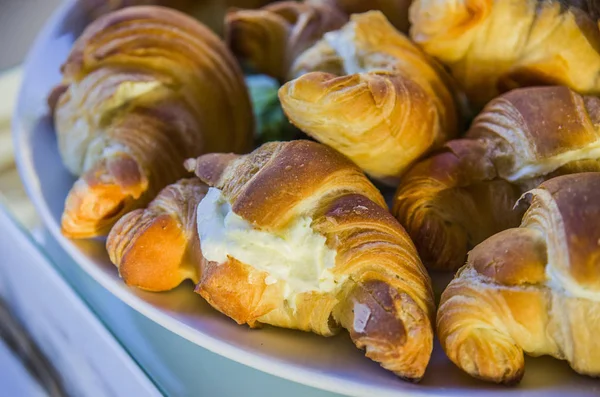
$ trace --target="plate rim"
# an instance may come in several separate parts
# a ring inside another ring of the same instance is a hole
[[[11,122],[11,130],[15,159],[18,171],[26,192],[32,202],[44,225],[59,245],[76,264],[96,282],[119,300],[156,324],[202,348],[233,361],[276,377],[318,389],[353,397],[370,396],[392,397],[450,395],[463,393],[482,394],[489,396],[511,394],[536,394],[541,390],[526,390],[499,388],[475,389],[462,389],[454,386],[446,387],[405,387],[402,380],[398,379],[398,388],[393,389],[375,384],[369,385],[347,378],[333,378],[325,373],[283,360],[274,358],[267,353],[245,351],[242,347],[232,345],[221,339],[196,328],[192,327],[169,315],[117,283],[99,268],[69,239],[62,235],[59,224],[55,222],[54,217],[42,193],[38,175],[33,164],[31,151],[27,143],[31,125],[27,120],[25,88],[35,66],[34,58],[47,44],[47,39],[65,17],[77,8],[79,0],[64,0],[48,19],[36,37],[26,56],[23,66],[23,76]],[[36,119],[42,115],[38,111]],[[232,326],[240,326],[232,322]]]

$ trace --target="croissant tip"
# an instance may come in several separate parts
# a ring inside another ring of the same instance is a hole
[[[521,382],[524,375],[524,367],[522,366],[511,374],[512,371],[507,369],[504,375],[497,376],[499,375],[476,373],[465,371],[470,375],[477,379],[487,382],[493,383],[509,387],[515,387]]]
[[[524,368],[522,368],[513,376],[509,378],[501,380],[501,384],[502,384],[506,386],[517,386],[521,381],[524,375]]]
[[[68,216],[63,216],[61,223],[61,228],[60,230],[62,235],[67,238],[76,240],[81,239],[90,239],[107,236],[110,229],[111,224],[99,224],[101,223],[94,224],[87,222]]]
[[[104,230],[97,225],[93,225],[78,218],[76,214],[71,211],[65,211],[62,216],[60,228],[61,234],[65,237],[71,239],[85,239],[101,237],[108,233],[103,233]]]
[[[61,226],[60,231],[63,236],[68,238],[70,239],[74,239],[78,237],[69,231],[71,230],[66,226],[65,227],[64,220],[62,225],[61,223]]]
[[[400,373],[394,373],[402,380],[411,383],[418,383],[422,380],[422,376],[412,377],[408,377]]]
[[[187,279],[198,279],[194,273],[195,257],[196,252],[193,252],[193,238],[184,224],[173,215],[164,213],[156,216],[147,210],[143,210],[131,217],[127,218],[124,225],[118,224],[121,228],[111,233],[112,241],[111,259],[118,268],[120,276],[127,285],[132,286],[148,291],[168,291],[175,288]]]

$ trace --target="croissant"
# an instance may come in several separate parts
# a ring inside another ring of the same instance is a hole
[[[93,20],[103,15],[117,10],[123,8],[133,6],[152,5],[165,6],[179,10],[189,14],[200,21],[216,33],[222,34],[224,26],[224,17],[228,8],[233,7],[256,8],[267,4],[270,0],[165,0],[113,0],[109,1],[103,0],[82,0],[78,3],[82,6],[85,15],[87,15]]]
[[[53,111],[59,149],[63,162],[70,172],[79,177],[67,197],[62,220],[62,232],[69,237],[82,238],[104,235],[123,214],[148,203],[162,188],[184,176],[186,171],[181,165],[186,158],[213,151],[249,151],[253,136],[253,117],[247,91],[239,67],[223,43],[207,29],[184,14],[163,7],[128,7],[106,15],[93,22],[76,42],[63,68],[63,82],[50,94],[49,103]]]
[[[413,0],[373,0],[369,1],[359,0],[311,0],[314,2],[328,3],[338,8],[348,15],[366,12],[372,10],[378,10],[382,12],[390,22],[399,30],[403,32],[408,32],[409,24],[409,7]]]
[[[598,271],[600,262],[600,173],[582,173],[558,177],[547,181],[527,194],[530,204],[519,228],[508,229],[486,240],[471,251],[466,266],[461,269],[442,295],[437,318],[438,333],[442,346],[450,359],[464,371],[475,377],[489,381],[509,384],[519,382],[524,372],[523,352],[534,356],[549,355],[566,360],[577,373],[600,377],[600,342],[597,336],[600,331],[600,275]]]
[[[283,1],[267,5],[257,10],[250,10],[240,9],[231,11],[226,17],[226,40],[232,51],[240,61],[260,73],[268,75],[282,82],[286,81],[288,72],[294,59],[302,52],[320,39],[324,33],[341,27],[347,20],[347,16],[342,12],[326,3]]]
[[[521,194],[554,176],[587,171],[600,171],[600,99],[589,96],[582,96],[565,87],[538,87],[513,90],[492,101],[475,120],[465,138],[448,142],[444,150],[418,163],[404,176],[395,196],[393,212],[412,238],[425,265],[432,269],[453,270],[463,265],[468,250],[493,234],[505,229],[518,226],[525,208],[515,204]]]
[[[179,2],[179,8],[185,11],[203,23],[216,33],[221,36],[225,34],[225,16],[231,7],[241,7],[251,9],[258,8],[274,1],[272,0],[175,0],[161,0],[161,4],[169,7],[173,7]]]
[[[410,8],[411,36],[427,53],[437,58],[447,65],[475,107],[480,108],[499,94],[518,87],[540,85],[565,85],[582,94],[600,94],[600,31],[597,21],[580,8],[565,6],[565,0],[446,0],[415,0]],[[585,7],[589,12],[597,13],[597,6]],[[571,0],[571,3],[581,3],[581,0]]]
[[[201,261],[201,255],[196,223],[196,208],[209,188],[196,178],[190,178],[181,180],[164,188],[145,209],[137,209],[126,214],[114,225],[108,236],[106,246],[111,261],[117,266],[120,276],[126,284],[150,291],[167,291],[176,287],[185,280],[189,279],[197,284],[199,280],[199,265]]]
[[[433,310],[433,298],[430,280],[408,235],[386,209],[386,204],[380,193],[354,164],[333,149],[315,142],[299,141],[266,143],[248,155],[238,157],[220,154],[208,154],[186,163],[210,188],[198,207],[197,219],[202,255],[200,278],[196,291],[215,308],[239,323],[255,327],[265,324],[308,331],[327,336],[337,333],[340,326],[348,330],[357,347],[366,349],[366,355],[402,378],[417,381],[422,377],[432,350],[432,332],[430,320]]]
[[[338,31],[327,33],[322,40],[302,54],[293,65],[292,74],[298,77],[282,86],[279,95],[282,106],[291,123],[317,140],[334,148],[347,156],[371,176],[391,185],[396,185],[399,177],[412,162],[457,134],[458,112],[450,79],[439,66],[389,23],[381,12],[372,11],[367,13],[353,15],[350,22]]]

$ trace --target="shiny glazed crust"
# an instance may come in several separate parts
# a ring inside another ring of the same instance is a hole
[[[184,176],[183,159],[212,151],[226,151],[243,152],[249,149],[252,141],[253,119],[248,96],[240,69],[224,44],[206,28],[190,17],[170,9],[149,6],[128,8],[105,15],[93,22],[76,42],[63,68],[63,82],[51,94],[49,100],[53,112],[60,153],[66,168],[79,177],[66,200],[62,221],[62,232],[69,237],[82,238],[104,235],[121,216],[131,210],[145,205],[165,186]]]
[[[454,270],[463,265],[468,250],[495,233],[519,224],[524,208],[516,203],[521,194],[545,180],[554,176],[587,171],[600,171],[600,100],[594,97],[582,96],[564,87],[519,88],[495,99],[479,114],[465,138],[448,142],[443,151],[418,163],[404,176],[395,196],[393,212],[412,237],[426,266],[436,269]],[[570,152],[590,150],[578,160],[568,158]],[[521,171],[533,166],[538,168],[530,173]]]
[[[253,327],[265,324],[314,332],[323,335],[333,335],[341,327],[348,329],[355,345],[366,350],[366,355],[403,378],[417,381],[422,377],[431,353],[433,336],[430,321],[433,311],[433,299],[430,281],[407,234],[387,210],[382,196],[358,168],[342,155],[323,145],[308,141],[266,143],[247,156],[210,154],[187,162],[188,169],[195,169],[198,177],[209,185],[220,189],[235,213],[258,228],[276,234],[297,217],[307,216],[312,219],[312,229],[326,237],[328,246],[337,251],[333,276],[343,281],[334,293],[308,292],[297,295],[294,309],[284,300],[282,281],[267,285],[264,281],[267,274],[232,258],[226,263],[203,261],[200,282],[196,289],[211,305],[241,324],[246,323]]]
[[[166,291],[174,288],[186,279],[190,279],[196,284],[199,279],[199,267],[202,259],[196,225],[196,208],[209,188],[197,178],[181,180],[163,189],[147,208],[134,210],[122,217],[111,230],[108,236],[106,247],[111,261],[116,265],[125,284],[150,291]]]
[[[581,94],[600,94],[600,32],[597,20],[585,11],[596,13],[598,6],[590,6],[591,0],[586,7],[569,7],[564,4],[580,5],[586,1],[542,0],[415,0],[410,8],[411,37],[428,53],[449,66],[453,75],[464,89],[476,108],[481,108],[489,101],[501,93],[518,87],[555,84],[568,86]]]
[[[600,343],[597,336],[600,331],[600,222],[600,172],[563,176],[548,180],[525,196],[531,204],[524,216],[520,227],[506,230],[487,239],[471,251],[466,266],[461,269],[442,295],[437,317],[437,329],[442,346],[452,361],[472,376],[489,381],[510,384],[519,382],[524,373],[524,352],[533,356],[548,355],[567,360],[574,370],[585,375],[600,376]]]
[[[372,11],[362,14],[355,14],[342,29],[327,33],[324,38],[297,58],[292,66],[291,75],[296,78],[281,87],[279,95],[284,111],[293,124],[311,136],[345,154],[371,176],[391,185],[396,185],[401,174],[417,159],[456,135],[458,127],[458,111],[450,78],[438,64],[392,26],[381,12]]]

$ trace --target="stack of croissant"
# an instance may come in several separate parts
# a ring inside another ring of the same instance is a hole
[[[547,0],[380,0],[369,3],[349,0],[307,0],[302,2],[213,1],[216,10],[234,4],[225,15],[209,18],[211,28],[223,21],[223,39],[192,17],[173,9],[124,1],[121,9],[104,11],[85,29],[62,68],[63,80],[48,97],[63,163],[78,178],[65,201],[62,232],[70,238],[106,237],[108,255],[126,284],[149,291],[165,291],[193,282],[195,292],[221,313],[252,328],[270,325],[331,336],[344,329],[365,355],[405,380],[421,380],[433,350],[434,330],[451,361],[473,377],[498,383],[517,384],[524,374],[524,353],[565,359],[577,373],[600,377],[600,205],[600,16],[595,2]],[[271,142],[253,148],[255,119],[243,72],[266,74],[280,82],[279,99],[287,120],[307,135],[307,139]],[[458,271],[441,296],[437,311],[428,270]],[[186,1],[177,7],[190,11]]]

